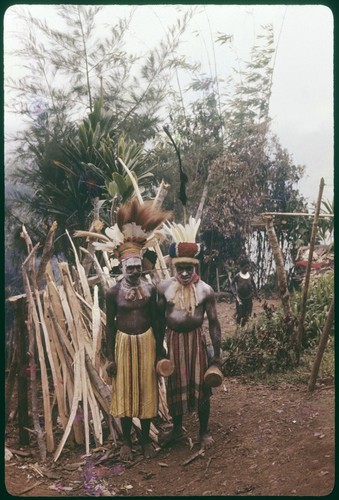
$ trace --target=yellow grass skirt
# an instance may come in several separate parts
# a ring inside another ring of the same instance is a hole
[[[112,380],[112,393],[111,414],[115,417],[119,418],[126,417],[136,417],[142,419],[154,418],[158,412],[158,381],[155,370],[156,350],[156,342],[151,328],[144,333],[136,335],[129,335],[117,330],[115,349],[115,358],[117,366],[117,374]]]

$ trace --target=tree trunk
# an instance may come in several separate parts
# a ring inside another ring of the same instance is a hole
[[[278,287],[282,303],[285,318],[289,323],[293,317],[290,305],[290,297],[287,284],[286,273],[284,267],[284,262],[283,257],[276,234],[274,227],[273,220],[271,217],[265,217],[266,221],[266,227],[268,239],[271,247],[275,262],[278,282]]]
[[[205,202],[207,197],[208,191],[208,184],[211,176],[211,172],[210,171],[205,182],[201,197],[199,205],[196,213],[195,218],[197,220],[201,218]]]

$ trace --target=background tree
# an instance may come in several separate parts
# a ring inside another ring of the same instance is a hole
[[[184,59],[176,55],[180,40],[193,14],[193,9],[187,9],[168,31],[161,42],[143,58],[126,53],[125,44],[134,9],[127,18],[117,19],[113,25],[105,27],[106,36],[98,29],[97,18],[102,9],[98,7],[75,5],[52,6],[60,23],[57,29],[30,14],[25,8],[17,7],[18,17],[26,22],[26,29],[18,34],[19,48],[13,50],[13,56],[17,55],[28,62],[23,77],[16,80],[6,79],[6,100],[8,108],[21,114],[26,120],[27,127],[16,134],[10,159],[7,163],[6,205],[8,236],[18,234],[23,222],[35,238],[42,239],[52,219],[57,218],[61,233],[65,227],[85,228],[92,209],[92,199],[107,190],[111,197],[118,180],[122,186],[122,167],[117,164],[116,157],[125,148],[129,166],[140,171],[144,179],[152,181],[147,175],[150,168],[145,162],[146,155],[140,154],[143,143],[153,137],[158,127],[160,107],[164,98],[166,87],[175,68],[185,64]],[[94,106],[100,97],[100,111]],[[124,148],[122,137],[126,137]]]
[[[149,196],[157,182],[163,178],[173,186],[165,206],[173,210],[178,221],[183,215],[179,194],[180,180],[176,150],[162,129],[166,95],[169,115],[168,128],[180,152],[183,172],[187,175],[187,210],[193,215],[204,206],[202,214],[202,235],[208,254],[216,249],[221,263],[228,259],[236,262],[242,253],[251,253],[257,265],[269,270],[266,237],[261,231],[253,238],[253,218],[263,210],[301,209],[304,203],[295,186],[302,174],[302,168],[293,165],[292,160],[270,133],[269,107],[275,51],[272,26],[265,26],[252,51],[250,60],[232,76],[222,79],[217,74],[210,76],[198,74],[198,65],[189,64],[177,52],[181,38],[195,11],[189,8],[166,34],[163,41],[143,59],[128,55],[124,45],[131,17],[117,21],[108,38],[98,39],[95,19],[101,8],[82,6],[60,6],[57,11],[63,23],[58,31],[24,13],[28,24],[28,38],[22,40],[23,54],[34,59],[34,70],[18,82],[7,82],[14,97],[24,97],[26,87],[33,103],[42,105],[22,110],[32,125],[18,139],[16,180],[25,182],[25,192],[8,200],[8,206],[15,220],[29,219],[38,233],[43,233],[54,216],[58,217],[61,232],[67,226],[79,229],[88,227],[94,199],[110,201],[117,194],[128,197],[130,190],[129,182],[116,159],[123,144],[128,144],[128,152],[138,179],[146,181]],[[185,106],[178,72],[179,68],[195,72],[195,78],[186,90],[192,95],[189,106]],[[283,245],[290,253],[295,222],[291,222],[288,234],[284,225],[277,229]],[[232,40],[231,35],[219,34],[215,41],[228,47]],[[177,76],[180,91],[174,92],[170,82],[173,75]],[[50,50],[38,43],[42,33]],[[109,216],[103,207],[102,217]],[[264,280],[262,271],[258,279]],[[143,143],[148,145],[141,151]]]

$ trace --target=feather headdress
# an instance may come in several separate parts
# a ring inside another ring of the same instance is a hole
[[[112,227],[106,228],[105,232],[110,241],[103,243],[93,243],[96,249],[109,251],[114,253],[117,258],[121,261],[131,257],[141,257],[141,252],[143,248],[153,246],[159,239],[161,234],[157,229],[164,221],[170,217],[170,212],[163,211],[153,205],[151,201],[140,204],[137,198],[133,198],[131,202],[121,205],[117,212],[116,224]]]
[[[169,250],[169,256],[171,257],[174,264],[179,262],[198,263],[201,251],[200,245],[195,242],[201,219],[196,220],[190,215],[188,223],[184,225],[180,224],[167,222],[164,226],[164,230],[167,235],[171,237],[173,241],[170,245]]]

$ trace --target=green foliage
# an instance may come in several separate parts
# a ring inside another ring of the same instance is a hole
[[[110,212],[112,199],[117,198],[118,202],[127,200],[134,192],[131,180],[117,158],[121,159],[131,171],[141,190],[146,189],[151,195],[155,177],[150,171],[143,145],[127,139],[122,133],[118,138],[114,134],[114,121],[112,114],[102,109],[102,100],[95,102],[93,111],[80,124],[76,134],[54,147],[42,145],[33,169],[19,168],[15,169],[15,182],[24,183],[34,191],[34,198],[31,191],[12,192],[7,201],[7,217],[13,220],[15,217],[23,219],[22,213],[28,216],[28,229],[32,238],[44,239],[52,222],[56,220],[58,224],[56,235],[56,253],[65,247],[63,239],[58,239],[65,234],[65,230],[86,230],[90,227],[94,203],[100,200],[101,216],[109,226],[111,222]]]
[[[334,293],[334,272],[329,272],[326,274],[313,277],[310,281],[306,304],[305,325],[303,339],[303,348],[306,349],[311,348],[317,345],[325,323]],[[301,296],[302,292],[295,292],[291,298],[291,308],[294,315],[298,317],[300,313],[301,303]],[[334,325],[332,327],[331,334],[333,337],[334,331]]]
[[[295,361],[292,343],[292,339],[286,336],[285,321],[281,310],[275,311],[268,311],[266,315],[260,315],[256,321],[252,321],[243,327],[232,339],[228,339],[226,344],[221,345],[223,349],[227,349],[223,366],[223,373],[227,376],[239,375],[256,372],[261,374],[278,372],[282,372],[293,367]]]
[[[223,373],[227,376],[254,374],[258,376],[266,376],[267,374],[280,373],[295,369],[296,363],[295,353],[293,340],[287,333],[284,316],[281,307],[275,310],[267,306],[263,307],[266,313],[251,321],[237,332],[234,337],[227,338],[222,344],[225,357],[223,365]],[[333,296],[334,285],[333,272],[312,280],[307,301],[305,321],[305,333],[302,346],[303,350],[300,363],[309,366],[311,358],[313,360],[327,316]],[[291,307],[296,320],[300,312],[301,302],[301,293],[295,293],[291,299]],[[327,356],[327,372],[333,365],[329,356]],[[330,337],[329,346],[333,345],[334,335],[334,326]]]
[[[321,201],[321,209],[320,213],[330,215],[333,217],[320,217],[318,231],[319,237],[323,242],[327,243],[333,242],[334,222],[334,199],[332,202],[326,199]]]

